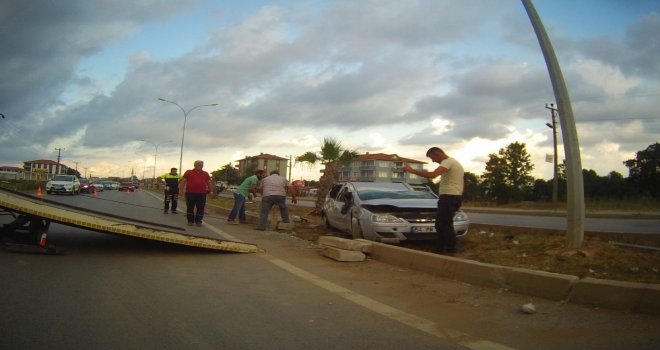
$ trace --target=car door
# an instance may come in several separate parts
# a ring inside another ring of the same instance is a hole
[[[342,230],[344,230],[346,225],[342,221],[341,213],[341,209],[344,203],[340,200],[340,193],[343,193],[345,185],[343,184],[335,184],[332,188],[328,193],[324,206],[324,214],[330,225],[335,228]]]

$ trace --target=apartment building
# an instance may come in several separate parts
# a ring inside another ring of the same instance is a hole
[[[412,174],[403,172],[402,168],[405,162],[415,169],[422,170],[425,162],[401,157],[395,154],[376,153],[372,154],[368,152],[360,155],[349,164],[339,167],[340,181],[388,182],[403,182],[413,184],[421,184],[426,183],[425,178]]]
[[[238,171],[241,176],[245,176],[252,175],[258,169],[262,169],[268,174],[273,170],[278,169],[282,177],[287,177],[288,173],[289,159],[269,154],[260,153],[259,155],[253,156],[248,156],[244,159],[238,160]]]

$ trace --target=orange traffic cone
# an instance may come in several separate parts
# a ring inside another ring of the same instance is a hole
[[[37,192],[37,197],[40,199],[42,199],[43,196],[41,187],[39,185]]]

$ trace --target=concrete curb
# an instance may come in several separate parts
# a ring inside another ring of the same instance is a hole
[[[506,267],[413,250],[391,245],[363,240],[358,240],[372,243],[370,257],[375,260],[405,268],[476,285],[505,289],[516,293],[584,305],[649,314],[660,314],[660,285],[589,278],[581,279],[575,276],[520,268]]]

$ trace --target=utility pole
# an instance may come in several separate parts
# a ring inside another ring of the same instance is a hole
[[[66,149],[64,148],[56,148],[54,149],[58,151],[57,161],[57,165],[56,174],[60,174],[61,170],[60,160],[61,158],[61,151]]]
[[[553,136],[554,156],[553,161],[554,165],[553,170],[553,178],[552,199],[552,203],[556,208],[558,201],[558,169],[557,146],[557,133],[556,126],[557,128],[556,117],[556,109],[554,104],[546,104],[546,108],[551,110],[552,123],[546,123],[546,125],[553,130]]]
[[[292,162],[292,157],[293,156],[289,155],[288,166],[288,179],[289,183],[291,183],[292,167],[291,160]]]
[[[569,248],[578,248],[582,246],[584,238],[585,210],[584,197],[584,184],[577,131],[569,94],[555,53],[549,38],[535,8],[530,0],[521,0],[524,6],[537,37],[546,63],[558,108],[566,161],[567,199],[567,244]]]

